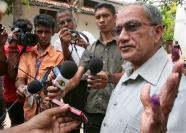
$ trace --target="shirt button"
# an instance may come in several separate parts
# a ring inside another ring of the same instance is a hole
[[[126,82],[124,82],[124,85],[127,86],[129,84]]]
[[[117,106],[117,103],[112,104],[115,106]]]
[[[104,122],[103,125],[105,128],[107,124]]]

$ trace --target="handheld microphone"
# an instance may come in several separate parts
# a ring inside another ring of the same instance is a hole
[[[103,67],[103,62],[100,58],[94,57],[90,60],[89,64],[89,68],[92,75],[95,75],[101,71]]]
[[[77,67],[77,66],[74,61],[64,61],[64,63],[60,66],[58,66],[60,72],[57,76],[53,82],[52,80],[53,85],[57,87],[62,90],[64,90],[64,86],[67,84],[68,80],[72,78],[75,74],[76,73],[78,68]]]
[[[37,93],[42,89],[42,85],[40,81],[36,80],[34,80],[30,82],[27,86],[24,92],[25,96],[28,97],[32,95],[33,94]],[[18,99],[16,99],[12,104],[0,118],[1,120],[4,116],[5,118],[6,113],[18,102]]]
[[[32,81],[28,84],[24,90],[24,93],[26,97],[28,97],[34,94],[39,92],[42,88],[42,86],[41,82],[37,80],[34,80]]]

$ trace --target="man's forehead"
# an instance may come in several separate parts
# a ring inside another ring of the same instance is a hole
[[[125,7],[124,7],[120,10],[118,12],[117,16],[116,23],[120,23],[125,22],[132,20],[136,20],[145,19],[147,18],[144,11],[143,7],[139,5],[130,5]]]
[[[124,6],[123,8],[118,11],[118,16],[122,15],[133,14],[139,14],[144,13],[144,8],[140,5],[127,5],[129,6]]]
[[[95,15],[106,14],[108,14],[112,12],[107,8],[103,7],[99,9],[97,9],[97,12],[96,10]]]
[[[72,14],[70,12],[66,11],[64,12],[58,13],[57,16],[59,18],[68,17],[72,17]]]

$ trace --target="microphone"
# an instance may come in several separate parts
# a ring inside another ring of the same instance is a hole
[[[37,80],[35,80],[31,81],[27,86],[25,90],[24,88],[24,93],[26,97],[28,97],[34,94],[39,92],[42,88],[42,86],[41,82]],[[6,113],[11,109],[12,109],[13,106],[18,102],[18,98],[17,98],[6,111],[0,118],[1,120],[4,116],[5,118]]]
[[[57,87],[62,90],[64,90],[64,86],[68,83],[69,79],[70,79],[74,76],[77,71],[78,68],[74,61],[71,61],[67,60],[69,61],[64,61],[64,63],[62,65],[58,66],[60,73],[56,74],[55,72],[53,73],[57,75],[56,79],[55,77],[55,80],[52,81],[53,85]]]
[[[94,57],[90,60],[89,65],[89,69],[92,75],[95,75],[101,71],[103,67],[103,62],[100,58]]]
[[[24,90],[24,93],[26,97],[28,97],[34,94],[39,92],[42,88],[42,86],[41,82],[37,80],[34,80],[32,81],[28,84]]]

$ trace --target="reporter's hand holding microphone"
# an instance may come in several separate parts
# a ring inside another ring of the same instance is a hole
[[[103,62],[100,58],[94,57],[90,60],[89,66],[90,72],[90,76],[89,74],[87,79],[88,85],[88,87],[92,89],[101,89],[106,87],[108,83],[110,76],[109,78],[110,74],[110,73],[102,71],[103,63]]]
[[[57,68],[59,68],[59,72],[56,72],[54,68],[52,72],[55,76],[49,76],[52,78],[49,80],[52,80],[52,83],[49,87],[48,85],[47,92],[48,90],[47,96],[49,96],[45,98],[48,100],[50,100],[54,98],[61,98],[65,96],[64,89],[65,85],[67,84],[69,79],[70,79],[74,76],[77,71],[77,64],[76,66],[75,62],[71,61],[64,61],[62,65]]]

